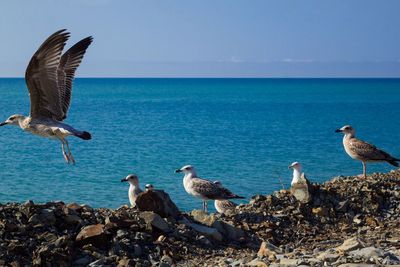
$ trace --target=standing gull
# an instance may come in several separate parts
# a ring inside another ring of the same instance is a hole
[[[30,108],[30,115],[27,117],[18,114],[10,116],[6,121],[0,124],[0,126],[8,124],[18,126],[22,129],[36,135],[48,138],[61,140],[62,148],[62,153],[67,163],[75,163],[66,137],[72,135],[85,140],[91,139],[91,134],[85,131],[80,131],[62,122],[66,118],[70,104],[72,92],[72,85],[74,78],[75,72],[81,62],[86,50],[92,41],[92,37],[84,38],[73,46],[62,55],[63,48],[69,37],[69,33],[64,30],[60,30],[50,36],[38,49],[29,62],[25,75],[26,82],[29,92],[31,105]]]
[[[237,204],[231,201],[227,200],[214,200],[214,204],[216,211],[222,214],[225,214],[229,211],[235,210]],[[218,186],[218,187],[222,187],[222,183],[219,181],[214,181],[214,184]]]
[[[291,184],[291,189],[290,191],[293,196],[301,203],[307,203],[311,200],[312,196],[311,194],[312,188],[311,184],[302,171],[302,165],[298,162],[293,162],[292,164],[288,166],[289,169],[293,169],[293,176]]]
[[[340,132],[344,133],[343,142],[344,148],[346,152],[351,158],[356,159],[361,161],[363,166],[363,177],[366,178],[366,162],[387,162],[394,166],[399,167],[399,163],[396,161],[400,161],[399,159],[393,157],[389,154],[379,149],[373,145],[356,138],[355,135],[355,130],[350,125],[346,125],[341,128],[336,130],[335,132]]]
[[[232,192],[227,189],[221,186],[221,187],[218,186],[211,181],[200,178],[197,176],[196,171],[192,165],[187,165],[175,171],[177,173],[182,172],[185,174],[183,180],[183,184],[186,192],[191,195],[198,198],[202,199],[203,203],[203,211],[207,212],[207,200],[223,200],[235,198],[245,198],[232,193]]]
[[[303,171],[302,173],[302,165],[298,162],[293,162],[292,164],[288,166],[289,169],[293,169],[293,177],[291,182],[291,186],[293,186],[296,184],[303,183],[309,185],[310,183],[308,179],[306,177],[304,173]]]
[[[128,182],[130,186],[129,185],[128,195],[131,206],[134,207],[136,206],[136,200],[139,194],[143,192],[140,188],[139,185],[139,183],[138,176],[134,174],[129,174],[129,175],[122,179],[121,182]]]

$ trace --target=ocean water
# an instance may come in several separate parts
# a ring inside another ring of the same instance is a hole
[[[96,207],[116,207],[128,203],[127,193],[128,185],[119,181],[129,173],[136,173],[140,178],[141,185],[152,183],[156,188],[165,189],[183,211],[201,207],[201,202],[185,193],[182,183],[183,175],[174,173],[175,169],[187,164],[193,164],[201,177],[220,181],[235,193],[248,197],[257,194],[268,194],[280,189],[289,186],[292,174],[286,167],[293,161],[301,162],[309,179],[318,182],[327,180],[334,176],[358,174],[362,172],[362,164],[349,158],[343,150],[341,134],[334,133],[335,129],[349,123],[357,130],[357,136],[378,146],[399,157],[400,147],[398,140],[400,133],[400,79],[76,79],[74,86],[72,105],[66,122],[79,129],[91,132],[94,139],[85,141],[73,137],[69,138],[72,151],[77,162],[75,166],[67,165],[64,161],[59,142],[33,136],[11,126],[0,128],[0,203],[15,201],[22,202],[31,199],[36,202],[55,200],[83,203]],[[0,120],[4,120],[10,115],[16,113],[29,114],[29,100],[24,79],[0,79]],[[393,166],[383,163],[368,165],[368,172],[389,171]]]

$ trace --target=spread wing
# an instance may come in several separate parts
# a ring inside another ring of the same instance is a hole
[[[241,197],[236,195],[227,189],[223,187],[220,187],[216,185],[212,182],[204,179],[198,178],[192,178],[193,185],[193,189],[196,191],[209,199],[215,199],[220,200],[234,198],[243,198]]]
[[[45,117],[60,120],[65,116],[61,104],[61,100],[58,87],[57,71],[60,61],[62,51],[69,37],[69,33],[64,30],[60,30],[51,35],[39,48],[30,60],[25,74],[25,78],[29,92],[31,105],[30,114],[31,118]]]
[[[392,159],[392,156],[391,156],[387,153],[379,149],[375,146],[364,141],[354,138],[352,138],[349,142],[349,148],[356,154],[362,158],[369,160],[388,160]]]
[[[64,53],[61,58],[58,69],[58,87],[60,96],[60,100],[63,116],[60,120],[65,119],[69,108],[72,92],[72,85],[76,69],[78,68],[88,47],[92,43],[93,37],[87,37],[77,43]]]

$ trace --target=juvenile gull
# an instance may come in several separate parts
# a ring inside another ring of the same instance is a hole
[[[220,187],[216,185],[211,181],[203,179],[198,177],[196,171],[193,166],[187,165],[175,171],[177,173],[182,172],[185,174],[183,179],[183,183],[185,190],[188,194],[193,195],[194,197],[202,199],[203,203],[203,211],[207,212],[207,200],[223,200],[235,198],[244,198],[233,193],[224,187]]]
[[[128,182],[130,186],[129,185],[128,195],[131,206],[134,207],[136,206],[136,200],[139,194],[143,192],[140,188],[139,185],[139,183],[138,176],[134,174],[129,174],[129,175],[122,179],[121,182]]]
[[[214,204],[215,208],[219,213],[224,214],[230,210],[235,210],[237,204],[231,201],[227,200],[214,200]],[[218,186],[218,187],[222,187],[222,183],[219,181],[214,181],[214,184]]]
[[[150,191],[154,190],[154,186],[151,184],[146,184],[145,187],[146,191]]]
[[[62,51],[69,37],[69,33],[64,30],[60,30],[50,36],[39,48],[30,60],[25,74],[25,78],[30,97],[30,115],[27,117],[17,114],[11,116],[4,122],[0,124],[2,126],[7,124],[18,126],[22,129],[36,135],[48,138],[61,140],[62,148],[62,153],[67,163],[75,163],[66,137],[72,135],[85,140],[91,139],[91,134],[85,131],[80,131],[62,122],[66,118],[70,104],[72,92],[72,85],[74,78],[75,72],[81,62],[86,50],[92,41],[92,37],[85,38],[74,45],[62,55]]]
[[[292,164],[288,166],[289,169],[293,169],[293,177],[291,182],[291,186],[293,186],[296,184],[303,183],[309,185],[310,185],[310,183],[308,179],[306,177],[304,173],[303,171],[302,173],[302,165],[298,162],[293,162]]]
[[[340,132],[344,133],[343,142],[344,148],[346,152],[351,158],[356,159],[361,161],[363,166],[363,177],[366,178],[366,162],[387,162],[394,166],[399,167],[399,163],[396,161],[400,161],[400,159],[394,158],[394,157],[373,145],[356,138],[355,135],[355,130],[350,125],[346,125],[341,128],[336,130],[335,132]]]

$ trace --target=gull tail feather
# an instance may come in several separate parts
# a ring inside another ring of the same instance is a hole
[[[74,135],[84,140],[90,140],[92,138],[90,133],[85,131],[81,132],[79,132]]]
[[[246,198],[241,196],[236,195],[232,195],[232,196],[229,197],[231,198],[242,199]]]
[[[397,161],[400,161],[400,159],[394,158],[390,158],[392,159],[387,160],[388,163],[396,167],[399,167],[400,165]]]

